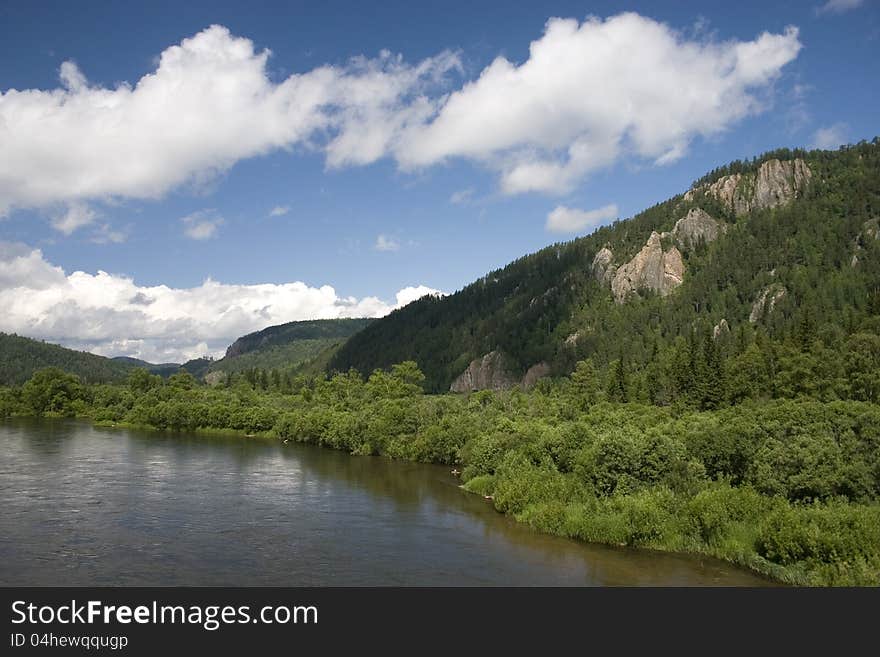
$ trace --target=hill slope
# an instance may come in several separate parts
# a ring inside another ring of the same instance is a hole
[[[28,380],[34,372],[42,368],[53,366],[77,375],[85,382],[92,383],[113,382],[123,380],[132,368],[139,366],[131,363],[74,350],[20,336],[0,333],[0,385],[19,385]]]
[[[182,367],[177,363],[167,363],[155,364],[132,357],[120,356],[118,357],[113,357],[112,360],[126,364],[133,368],[145,368],[153,374],[157,374],[166,378],[175,373]]]
[[[321,320],[296,321],[270,327],[238,338],[228,349],[224,358],[210,364],[209,372],[240,372],[255,368],[265,370],[295,367],[305,364],[321,356],[325,360],[330,357],[328,353],[341,345],[350,337],[370,324],[374,320],[366,319],[333,319]]]
[[[880,140],[833,151],[774,151],[748,162],[736,162],[706,174],[690,191],[581,238],[548,247],[489,274],[449,297],[421,299],[376,321],[348,340],[331,358],[327,369],[343,371],[353,367],[364,373],[408,359],[416,360],[427,376],[426,389],[433,392],[482,387],[507,387],[537,364],[541,373],[568,374],[579,360],[590,357],[599,368],[624,359],[628,372],[641,372],[678,338],[691,339],[695,331],[730,333],[744,345],[759,336],[782,340],[804,327],[820,332],[829,343],[874,323],[880,304],[880,227]]]

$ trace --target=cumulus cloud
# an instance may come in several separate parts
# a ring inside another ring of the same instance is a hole
[[[811,147],[819,149],[836,149],[847,142],[846,135],[848,126],[844,123],[837,123],[830,126],[820,128],[814,133]]]
[[[374,296],[360,298],[340,296],[330,285],[313,287],[301,282],[248,285],[223,284],[209,278],[198,287],[139,286],[130,277],[99,271],[94,274],[78,271],[68,274],[45,260],[41,251],[24,245],[0,242],[0,323],[0,331],[12,332],[106,355],[127,355],[155,362],[178,362],[205,354],[220,355],[235,338],[271,325],[297,320],[351,317],[378,317],[427,294],[443,294],[437,290],[424,286],[406,287],[398,292],[394,304]]]
[[[407,305],[412,302],[427,296],[434,296],[438,297],[445,296],[444,292],[422,285],[417,286],[409,286],[402,289],[396,293],[396,304],[395,308],[399,308]]]
[[[269,213],[269,217],[274,217],[283,216],[289,213],[290,209],[290,206],[275,206]]]
[[[681,158],[694,138],[718,134],[739,120],[766,108],[762,96],[802,47],[795,27],[778,34],[763,33],[751,41],[714,41],[710,35],[687,38],[667,25],[630,12],[602,20],[550,19],[542,36],[531,44],[527,61],[518,64],[499,56],[474,79],[453,90],[451,77],[462,70],[457,54],[446,51],[412,65],[385,50],[375,59],[359,57],[342,66],[321,66],[275,83],[267,73],[268,50],[257,51],[251,41],[234,35],[217,24],[161,52],[156,69],[136,81],[111,88],[92,84],[74,62],[64,62],[59,70],[60,88],[7,90],[0,96],[0,216],[12,209],[118,198],[158,198],[180,185],[205,182],[241,160],[279,149],[321,149],[329,168],[369,164],[383,157],[393,157],[404,171],[430,166],[455,158],[465,158],[498,171],[502,189],[507,192],[565,192],[595,169],[610,166],[625,153],[662,164]],[[70,231],[76,222],[58,222]]]
[[[393,238],[380,234],[377,238],[374,249],[378,251],[397,251],[401,248],[399,242]]]
[[[551,232],[564,233],[583,232],[597,227],[619,216],[617,204],[609,204],[602,207],[587,211],[559,205],[547,215],[546,229]]]
[[[829,0],[815,10],[818,15],[828,13],[843,13],[861,7],[863,4],[864,0]]]
[[[216,236],[217,228],[224,223],[224,219],[212,209],[208,209],[198,211],[184,217],[180,220],[184,225],[184,234],[191,239],[200,241],[210,239]]]
[[[8,90],[0,94],[0,210],[0,214],[12,207],[42,207],[55,203],[112,197],[157,198],[185,182],[203,182],[231,167],[238,160],[297,145],[310,148],[309,139],[329,132],[331,137],[325,146],[329,166],[369,163],[386,153],[390,136],[413,120],[423,119],[433,108],[432,102],[419,96],[419,89],[459,64],[454,54],[444,53],[411,66],[385,51],[374,61],[359,57],[344,67],[322,66],[275,83],[267,73],[268,50],[256,51],[250,40],[232,35],[227,28],[215,25],[161,52],[156,69],[133,84],[124,83],[113,88],[91,85],[74,62],[63,62],[59,73],[62,87],[50,90]]]
[[[630,12],[603,20],[593,18],[583,22],[551,18],[542,37],[531,44],[527,61],[518,65],[500,56],[475,79],[450,95],[432,122],[414,127],[403,136],[395,154],[404,167],[415,168],[462,156],[483,162],[500,171],[502,190],[511,193],[531,191],[564,192],[592,171],[612,165],[625,151],[663,165],[682,157],[694,137],[716,135],[740,119],[766,108],[759,93],[767,88],[801,49],[797,28],[789,27],[781,34],[763,33],[751,41],[689,40],[666,25]]]

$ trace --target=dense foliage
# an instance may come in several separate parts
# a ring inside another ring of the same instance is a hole
[[[230,387],[201,385],[184,370],[165,380],[142,369],[133,371],[124,385],[83,385],[78,378],[56,369],[41,370],[21,388],[0,388],[0,415],[79,415],[101,423],[142,425],[171,430],[227,429],[249,434],[265,433],[286,440],[308,442],[352,452],[456,465],[468,490],[491,497],[496,508],[541,530],[584,540],[715,555],[790,583],[880,585],[880,405],[862,401],[821,401],[814,399],[752,401],[710,412],[684,406],[662,407],[608,401],[615,393],[615,371],[602,381],[590,361],[582,361],[571,378],[541,382],[534,391],[432,396],[422,395],[424,376],[413,361],[396,365],[389,371],[377,370],[365,381],[355,370],[329,378],[300,376],[283,384],[269,382],[265,391],[241,378]]]
[[[662,404],[674,403],[682,389],[675,364],[724,318],[732,332],[717,361],[735,372],[741,361],[754,362],[758,350],[772,367],[788,359],[802,360],[811,371],[842,363],[865,332],[877,334],[880,305],[880,240],[875,239],[880,207],[880,140],[834,151],[774,152],[748,163],[734,163],[709,174],[703,183],[729,173],[752,170],[769,157],[804,156],[814,174],[806,194],[787,206],[736,217],[718,203],[699,194],[689,202],[679,196],[572,242],[557,244],[520,259],[443,299],[426,297],[388,315],[351,337],[330,360],[329,369],[369,371],[411,358],[425,370],[427,391],[444,392],[471,360],[497,349],[507,355],[521,373],[542,360],[552,366],[555,375],[569,375],[578,361],[590,358],[603,373],[623,356],[623,369],[635,387],[635,398]],[[696,204],[728,223],[727,233],[715,242],[685,251],[686,279],[673,294],[665,298],[644,293],[622,305],[614,303],[608,287],[599,284],[590,271],[593,257],[605,245],[611,246],[618,264],[632,257],[644,244],[652,230],[667,231]],[[774,308],[749,321],[753,303],[771,284],[787,291]],[[775,396],[773,369],[758,389],[723,394]],[[827,398],[842,397],[833,381],[847,375],[829,372]],[[654,389],[645,390],[658,372],[664,373]],[[782,344],[807,346],[792,352]]]

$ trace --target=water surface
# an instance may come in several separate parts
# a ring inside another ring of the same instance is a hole
[[[273,586],[418,585],[766,585],[760,577],[714,560],[592,545],[537,533],[498,513],[483,498],[462,492],[446,467],[361,457],[307,445],[283,445],[268,440],[95,428],[79,421],[0,421],[0,585],[269,585]]]

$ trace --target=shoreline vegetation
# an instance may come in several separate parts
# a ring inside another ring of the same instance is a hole
[[[869,401],[760,398],[706,409],[684,402],[661,407],[638,401],[615,401],[611,391],[622,383],[619,370],[606,373],[606,387],[590,362],[579,364],[572,377],[541,381],[533,390],[437,395],[423,395],[424,376],[414,362],[408,361],[363,377],[354,370],[329,376],[299,377],[276,386],[272,375],[230,378],[225,386],[205,387],[184,370],[165,380],[144,370],[133,370],[124,385],[87,385],[56,367],[40,370],[21,387],[0,387],[0,417],[82,417],[97,425],[247,435],[309,443],[359,454],[444,464],[459,470],[463,489],[489,498],[496,509],[540,531],[590,542],[710,556],[747,568],[780,582],[799,585],[880,586],[880,406]]]

